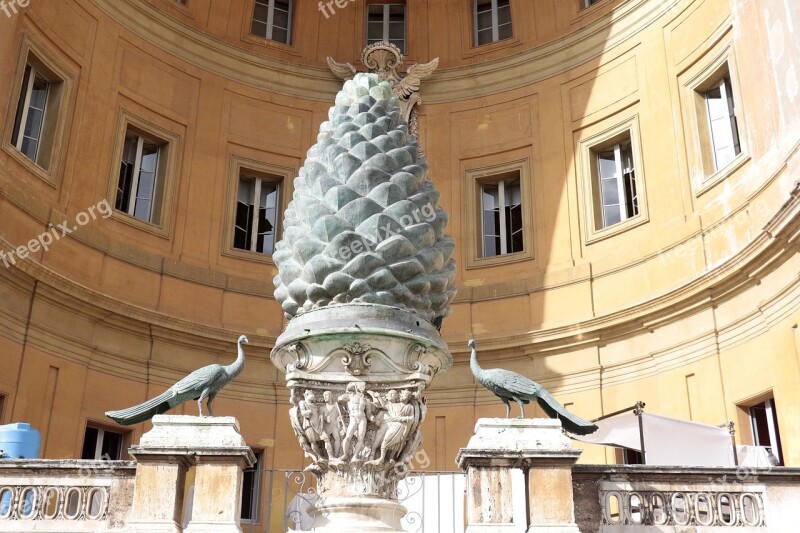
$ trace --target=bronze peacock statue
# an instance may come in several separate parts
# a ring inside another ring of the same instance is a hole
[[[597,426],[570,413],[550,393],[537,383],[515,372],[502,369],[482,369],[478,362],[476,344],[474,340],[469,340],[468,345],[471,349],[470,367],[475,378],[478,382],[499,397],[505,404],[507,408],[507,419],[510,415],[510,400],[516,401],[520,405],[521,418],[525,417],[523,404],[527,404],[534,399],[549,417],[560,419],[565,430],[573,434],[582,435],[590,434],[597,430]]]
[[[242,345],[248,343],[247,337],[243,335],[237,340],[238,354],[235,362],[226,366],[212,364],[196,370],[176,383],[166,391],[160,395],[139,405],[122,410],[105,412],[107,417],[122,425],[131,425],[149,420],[157,414],[161,414],[190,400],[198,400],[199,416],[203,417],[202,402],[206,399],[210,415],[214,416],[212,403],[218,392],[231,381],[240,374],[244,367],[245,357]]]

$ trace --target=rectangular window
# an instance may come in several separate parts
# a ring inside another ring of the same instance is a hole
[[[405,45],[406,19],[405,14],[406,6],[403,4],[369,4],[367,7],[367,35],[366,44],[370,45],[378,42],[385,41],[395,45],[405,54]]]
[[[17,149],[34,162],[37,160],[45,119],[46,106],[50,84],[48,80],[29,63],[26,66],[15,119],[13,134],[13,144]]]
[[[720,80],[704,93],[714,154],[715,170],[721,170],[737,157],[741,152],[731,79],[729,74],[725,74]]]
[[[246,469],[243,473],[243,487],[242,494],[241,519],[250,522],[255,522],[258,520],[260,484],[261,484],[261,471],[263,467],[263,451],[255,452],[256,461],[252,468]]]
[[[780,436],[777,419],[777,412],[775,406],[774,399],[770,398],[749,408],[749,415],[751,423],[754,444],[757,446],[764,446],[775,458],[777,465],[784,465],[783,461]]]
[[[103,459],[108,460],[117,460],[121,459],[124,439],[124,434],[91,426],[86,426],[83,448],[81,458],[97,460]]]
[[[278,221],[280,201],[280,177],[259,174],[241,168],[238,183],[234,227],[233,248],[270,255],[273,253],[278,233]]]
[[[639,215],[639,203],[630,137],[627,139],[595,153],[597,164],[597,174],[599,182],[599,198],[601,221],[601,227],[605,228]]]
[[[474,0],[474,16],[475,38],[475,46],[479,46],[513,37],[513,33],[511,15],[510,0]]]
[[[128,130],[125,137],[116,192],[115,208],[148,223],[158,224],[160,220],[160,206],[163,193],[163,181],[160,177],[159,161],[163,147],[161,142],[151,140],[135,132]]]
[[[62,92],[63,81],[29,52],[22,78],[12,130],[11,143],[16,150],[45,170],[50,167],[51,150],[54,140]]]
[[[481,184],[481,198],[483,257],[491,257],[519,252],[523,251],[522,197],[519,174],[514,177],[489,183]]]
[[[255,3],[251,29],[252,34],[266,39],[275,41],[286,44],[291,44],[292,0],[256,0]]]

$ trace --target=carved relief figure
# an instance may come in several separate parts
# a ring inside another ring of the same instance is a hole
[[[291,390],[289,399],[292,407],[289,412],[291,424],[294,432],[297,437],[299,442],[305,453],[309,457],[315,462],[319,460],[319,456],[313,449],[310,442],[305,433],[302,422],[302,417],[300,411],[299,403],[294,390]]]
[[[422,437],[420,429],[425,417],[427,410],[425,399],[421,394],[421,390],[414,393],[408,390],[404,390],[401,394],[401,401],[405,403],[411,401],[413,406],[413,412],[414,420],[409,426],[402,450],[399,455],[398,463],[404,464],[409,462],[421,443]]]
[[[388,460],[390,464],[394,463],[402,449],[415,421],[415,407],[410,403],[411,393],[405,389],[400,396],[396,390],[391,390],[387,393],[386,404],[387,413],[386,426],[380,445],[380,456],[368,464],[379,465],[384,464]]]
[[[324,403],[321,407],[320,414],[322,418],[323,424],[322,438],[329,458],[338,458],[342,453],[342,445],[341,441],[342,437],[345,433],[344,423],[338,403],[334,401],[332,391],[324,391],[323,394]]]
[[[309,389],[304,392],[304,399],[300,401],[297,407],[300,415],[301,426],[304,434],[309,442],[312,449],[317,457],[324,457],[320,443],[323,442],[323,421],[320,415],[319,410],[315,402],[315,392]]]
[[[374,418],[372,414],[373,408],[372,402],[365,396],[365,384],[362,382],[352,382],[347,385],[346,390],[346,394],[341,395],[338,399],[339,402],[347,402],[349,417],[349,422],[342,447],[342,454],[341,459],[346,460],[358,458],[364,447],[364,438],[366,434],[368,419]],[[350,454],[351,445],[355,437],[356,441],[351,453]]]

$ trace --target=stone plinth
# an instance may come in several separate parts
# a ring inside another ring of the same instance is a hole
[[[552,419],[494,419],[478,419],[474,434],[467,446],[459,451],[456,462],[468,474],[468,524],[467,533],[482,533],[525,530],[524,525],[513,523],[513,497],[511,481],[511,470],[517,468],[527,473],[527,494],[529,521],[527,532],[580,533],[575,523],[572,486],[572,467],[582,453],[573,447],[561,428],[561,421]]]
[[[183,531],[180,525],[187,468],[194,465],[196,469],[192,519],[185,531],[195,533],[240,533],[239,517],[243,468],[253,466],[255,459],[253,453],[240,434],[238,423],[234,417],[203,417],[158,415],[153,418],[153,429],[142,436],[139,444],[130,448],[130,453],[137,461],[137,468],[133,506],[126,532],[162,532],[179,533]]]

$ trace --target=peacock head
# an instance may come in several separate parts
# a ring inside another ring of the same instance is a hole
[[[477,348],[476,347],[476,343],[474,339],[470,339],[468,342],[468,346],[473,349]]]
[[[244,335],[241,335],[238,340],[238,344],[248,344],[249,342],[248,338]]]

